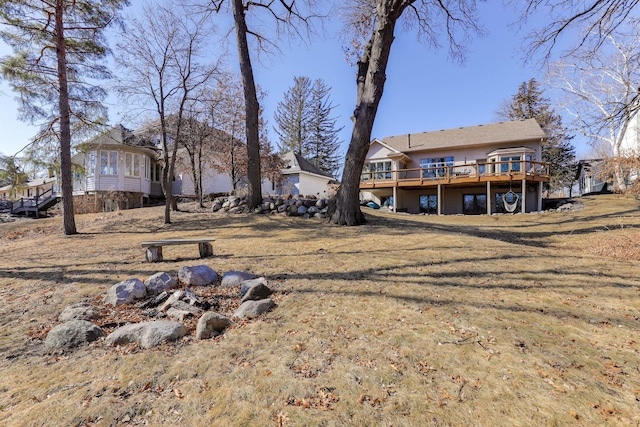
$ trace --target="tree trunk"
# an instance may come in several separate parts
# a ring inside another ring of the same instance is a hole
[[[337,224],[350,226],[363,224],[367,221],[360,209],[359,200],[359,187],[362,170],[371,139],[371,134],[377,111],[383,92],[386,76],[386,69],[394,36],[395,23],[402,12],[401,7],[395,2],[384,2],[378,5],[378,23],[361,59],[358,64],[358,91],[356,107],[352,118],[354,122],[351,139],[345,161],[345,165],[341,185],[336,196],[335,203],[331,205],[328,213],[329,221]]]
[[[57,66],[59,89],[60,138],[60,155],[61,177],[61,184],[63,207],[63,230],[65,235],[70,235],[77,234],[75,222],[73,199],[73,190],[71,156],[70,108],[69,103],[69,97],[66,67],[66,53],[63,22],[64,4],[64,0],[57,0],[55,9],[56,44]]]
[[[238,52],[239,57],[240,69],[243,81],[246,115],[246,137],[248,162],[247,171],[248,185],[247,206],[249,210],[252,210],[262,202],[261,187],[259,129],[259,107],[247,40],[247,29],[245,17],[245,12],[242,0],[232,0]]]

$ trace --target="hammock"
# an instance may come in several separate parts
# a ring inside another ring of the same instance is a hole
[[[503,203],[506,211],[510,213],[512,213],[516,210],[519,200],[519,195],[510,189],[509,192],[503,194],[502,197]],[[512,200],[512,202],[509,202],[508,199]]]

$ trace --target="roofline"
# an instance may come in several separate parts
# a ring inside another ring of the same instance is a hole
[[[402,154],[403,152],[396,149],[383,142],[383,141],[377,138],[374,138],[370,143],[371,146],[374,142],[376,142],[388,149],[398,154]]]

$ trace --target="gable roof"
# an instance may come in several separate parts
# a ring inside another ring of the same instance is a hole
[[[386,137],[380,141],[399,152],[408,152],[448,148],[458,148],[508,142],[519,143],[544,140],[548,137],[540,127],[535,119],[525,119],[527,120],[511,121],[452,129]]]
[[[332,175],[324,171],[303,157],[299,154],[290,151],[282,155],[282,159],[285,161],[286,165],[284,169],[283,168],[283,173],[289,174],[294,173],[304,172],[322,176],[332,179],[335,179]]]

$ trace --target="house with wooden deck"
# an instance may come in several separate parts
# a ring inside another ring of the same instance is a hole
[[[542,161],[542,145],[548,138],[534,118],[453,129],[402,135],[373,140],[370,144],[360,182],[361,200],[372,201],[393,211],[435,214],[487,214],[513,212],[533,212],[542,210],[543,184],[549,181],[549,164]]]

